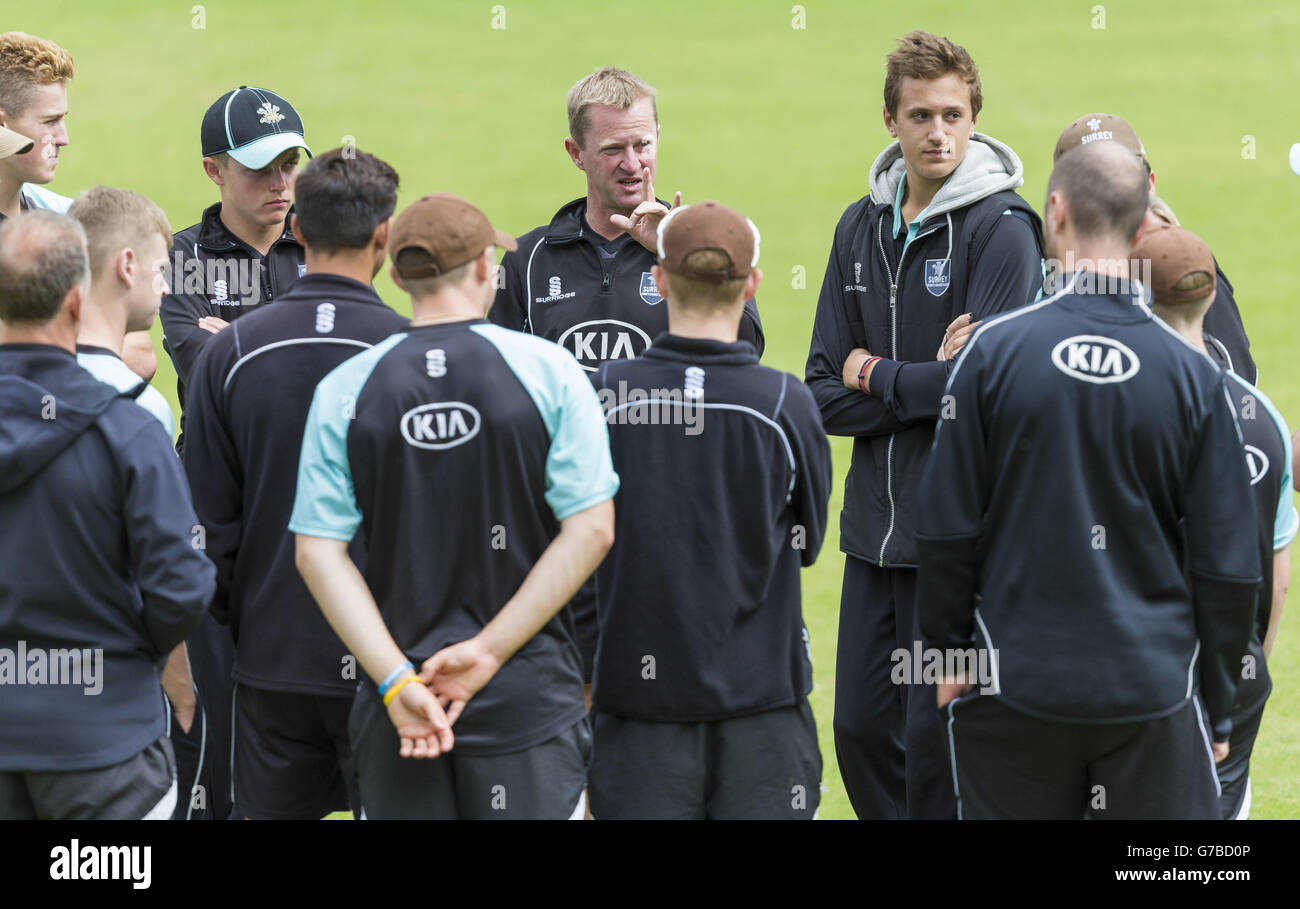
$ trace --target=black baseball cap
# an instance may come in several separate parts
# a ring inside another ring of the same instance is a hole
[[[241,86],[216,100],[204,114],[201,130],[202,155],[208,157],[224,152],[250,170],[261,170],[289,148],[302,148],[309,157],[312,153],[305,142],[305,133],[301,118],[290,104],[278,94],[259,88]]]

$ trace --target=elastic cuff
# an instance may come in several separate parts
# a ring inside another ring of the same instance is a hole
[[[874,366],[868,382],[871,396],[887,400],[892,396],[895,380],[902,362],[882,357]]]

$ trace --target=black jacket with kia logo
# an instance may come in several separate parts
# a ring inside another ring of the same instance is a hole
[[[197,325],[200,318],[215,317],[230,322],[283,295],[305,271],[304,249],[293,236],[286,216],[284,233],[272,244],[266,257],[229,231],[220,218],[221,202],[206,208],[199,223],[176,233],[164,273],[172,291],[163,298],[160,312],[164,350],[169,354],[177,375],[178,401],[182,409],[180,438],[176,450],[183,451],[186,422],[185,405],[188,376],[200,352],[213,335]]]
[[[1084,723],[1134,722],[1169,715],[1200,690],[1219,742],[1229,737],[1233,699],[1254,621],[1261,566],[1256,520],[1241,438],[1222,371],[1150,312],[1128,283],[1081,292],[1094,273],[1080,270],[1063,293],[980,326],[945,386],[952,407],[935,431],[933,448],[919,487],[915,534],[920,556],[918,610],[927,647],[962,649],[975,645],[993,650],[994,687],[1006,705],[1044,719]]]
[[[518,250],[506,254],[502,261],[502,283],[488,317],[494,323],[556,342],[570,352],[587,372],[594,372],[605,361],[638,357],[656,336],[668,329],[667,309],[650,274],[656,255],[626,235],[611,242],[593,232],[585,222],[586,197],[564,205],[550,223],[518,237]],[[765,342],[756,304],[751,298],[746,304],[739,335],[762,353]]]

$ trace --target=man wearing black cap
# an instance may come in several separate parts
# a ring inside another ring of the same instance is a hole
[[[363,668],[349,724],[365,816],[375,818],[581,818],[591,738],[583,695],[581,661],[564,604],[598,565],[613,541],[613,495],[618,490],[599,402],[581,367],[556,345],[490,324],[484,318],[495,289],[494,244],[511,250],[516,244],[467,201],[446,193],[423,197],[396,218],[389,241],[394,281],[411,294],[414,317],[410,327],[340,365],[319,384],[307,419],[290,530],[297,534],[297,565],[326,617]],[[368,554],[364,577],[347,552],[359,528]]]
[[[204,172],[220,189],[221,201],[206,209],[200,222],[174,235],[166,276],[172,292],[164,297],[160,312],[165,348],[177,372],[177,392],[182,411],[177,451],[184,453],[186,426],[186,383],[205,342],[236,318],[278,298],[305,272],[304,251],[290,229],[289,216],[301,152],[309,154],[300,117],[286,100],[267,90],[242,86],[213,102],[202,119],[201,136]],[[172,728],[179,766],[187,786],[200,785],[192,805],[182,800],[177,817],[226,817],[234,806],[229,783],[233,647],[229,630],[217,624],[207,612],[199,628],[187,643],[205,717],[186,734]],[[207,783],[198,783],[200,764],[212,771]]]
[[[334,149],[314,159],[300,175],[291,227],[304,248],[309,272],[272,306],[257,309],[210,339],[193,367],[189,389],[189,441],[183,454],[200,523],[206,530],[206,551],[217,567],[218,588],[210,612],[229,627],[235,642],[233,784],[238,814],[252,819],[315,819],[357,803],[346,726],[357,676],[355,660],[327,625],[294,567],[294,540],[287,527],[293,500],[302,434],[316,384],[338,364],[403,328],[408,321],[384,305],[370,283],[383,264],[399,178],[388,164],[364,152]],[[365,564],[359,538],[349,548],[355,562]]]
[[[178,450],[183,450],[185,425],[185,386],[190,371],[207,339],[240,316],[279,297],[305,272],[303,249],[288,226],[294,188],[302,151],[310,156],[301,119],[288,101],[267,90],[242,86],[216,100],[205,113],[201,129],[203,171],[220,188],[221,201],[206,209],[200,222],[176,234],[171,253],[168,278],[173,292],[164,298],[160,315],[164,333],[164,346],[176,369],[182,416]]]
[[[1232,714],[1233,725],[1228,757],[1217,765],[1221,794],[1220,801],[1223,819],[1249,819],[1251,798],[1249,767],[1253,746],[1272,685],[1267,663],[1279,628],[1289,582],[1289,548],[1300,523],[1291,493],[1291,442],[1286,422],[1267,396],[1232,370],[1223,344],[1204,329],[1205,317],[1217,302],[1214,259],[1203,240],[1177,227],[1159,227],[1145,231],[1133,250],[1134,257],[1150,264],[1152,281],[1152,311],[1218,365],[1228,371],[1230,399],[1237,413],[1254,500],[1262,577],[1255,622],[1248,650],[1240,660],[1240,680]]]
[[[593,379],[606,409],[614,465],[623,481],[615,504],[617,543],[597,574],[600,637],[593,688],[595,745],[590,788],[593,816],[602,819],[813,819],[819,803],[822,764],[813,715],[807,701],[812,673],[801,609],[800,569],[814,563],[824,538],[831,478],[830,452],[816,402],[799,378],[759,365],[755,348],[738,339],[744,305],[760,283],[758,231],[746,217],[713,201],[676,208],[660,222],[655,282],[667,301],[669,326],[638,359],[604,363]]]
[[[1100,141],[1114,141],[1138,156],[1147,175],[1150,192],[1150,203],[1143,224],[1134,239],[1138,243],[1146,232],[1167,223],[1179,226],[1179,221],[1167,204],[1156,196],[1156,177],[1147,158],[1145,147],[1131,125],[1121,117],[1105,113],[1091,113],[1076,119],[1063,130],[1054,149],[1054,162],[1070,149]],[[1205,329],[1219,341],[1232,370],[1252,383],[1258,383],[1258,369],[1251,355],[1249,341],[1235,300],[1232,286],[1215,260],[1217,303],[1206,312],[1204,319]]]
[[[1242,658],[1251,634],[1260,570],[1248,476],[1223,373],[1150,312],[1128,270],[1128,249],[1148,205],[1146,174],[1135,157],[1111,141],[1065,152],[1051,175],[1044,215],[1048,255],[1077,263],[1060,294],[984,324],[969,342],[947,385],[951,411],[940,421],[918,493],[919,615],[927,648],[944,657],[946,675],[938,693],[960,818],[985,818],[1216,818],[1220,815],[1214,761],[1226,756]],[[979,652],[993,672],[976,691],[954,657]]]

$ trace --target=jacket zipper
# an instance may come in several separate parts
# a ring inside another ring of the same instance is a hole
[[[911,248],[911,243],[935,231],[929,231],[924,234],[918,233],[911,241],[906,243],[898,264],[897,273],[891,270],[883,245],[882,233],[884,217],[883,211],[877,223],[877,238],[880,255],[890,282],[891,359],[897,360],[896,308],[898,285],[900,280],[907,251]],[[892,456],[896,434],[891,433],[887,444],[887,481],[886,488],[890,509],[889,525],[882,541],[878,558],[878,567],[884,568],[884,555],[887,544],[892,535],[896,521],[896,505],[892,487]]]
[[[599,294],[606,295],[612,294],[612,282],[614,266],[618,256],[612,259],[605,259],[599,250],[593,247],[592,252],[597,256],[598,262],[602,272],[602,282]]]

